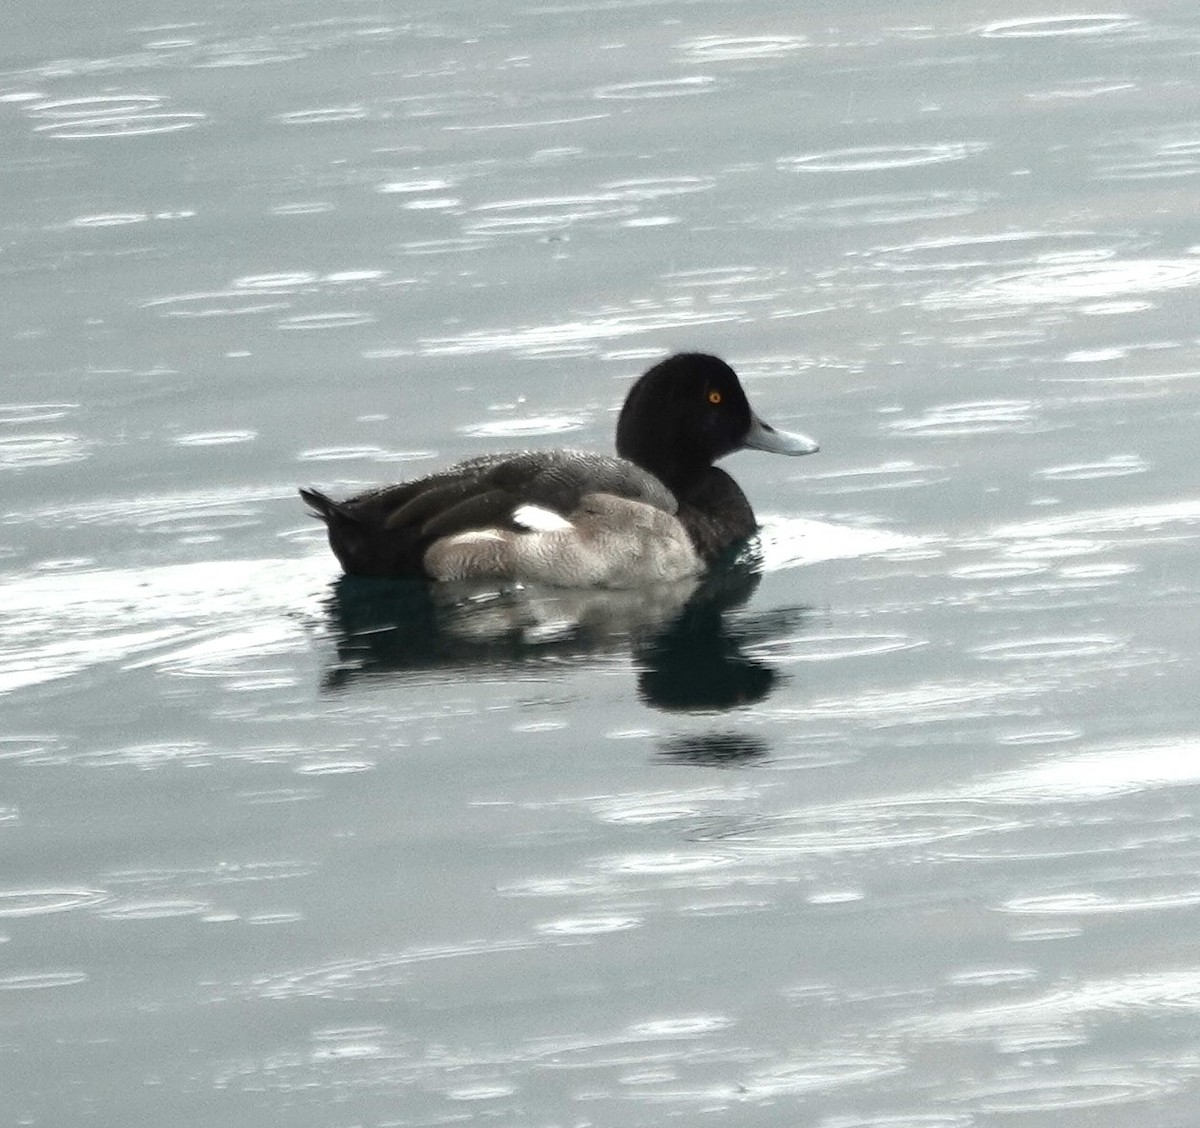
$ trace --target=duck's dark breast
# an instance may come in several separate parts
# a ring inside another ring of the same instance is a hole
[[[753,535],[758,527],[752,507],[737,483],[722,470],[712,467],[693,485],[685,491],[675,491],[679,502],[678,518],[687,530],[698,554],[709,564],[731,546]]]

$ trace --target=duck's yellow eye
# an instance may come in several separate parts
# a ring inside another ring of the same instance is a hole
[[[707,398],[710,404],[717,405],[721,403],[722,399],[721,391],[716,390],[712,390],[708,392]]]

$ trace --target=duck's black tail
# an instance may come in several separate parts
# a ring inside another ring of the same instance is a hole
[[[310,509],[310,515],[324,521],[327,525],[337,518],[352,519],[351,515],[337,502],[315,489],[301,487],[298,492]]]
[[[379,502],[380,493],[362,495],[343,501],[336,501],[316,489],[300,488],[299,493],[313,516],[323,521],[327,528],[330,546],[345,571],[352,575],[394,577],[423,575],[423,553],[429,542],[408,528],[387,528],[388,507]]]

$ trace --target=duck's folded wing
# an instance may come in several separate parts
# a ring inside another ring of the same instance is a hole
[[[418,483],[411,483],[388,490],[388,512],[382,523],[386,529],[415,533],[426,542],[461,532],[488,527],[518,529],[527,523],[513,516],[519,508],[534,506],[568,518],[586,494],[603,493],[639,501],[672,514],[677,511],[677,499],[660,481],[632,463],[616,457],[576,451],[523,452],[509,456],[488,456],[461,463]]]
[[[671,514],[677,511],[678,503],[673,493],[658,479],[633,463],[619,457],[572,450],[560,450],[548,452],[527,452],[516,455],[492,467],[487,476],[490,484],[516,497],[519,503],[537,504],[565,516],[575,509],[584,495],[598,493],[639,501]]]

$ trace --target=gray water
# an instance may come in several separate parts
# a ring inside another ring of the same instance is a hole
[[[913,1128],[1200,1124],[1198,569],[1200,14],[1184,0],[1085,10],[1059,5],[646,2],[184,5],[20,3],[7,10],[0,78],[0,1122],[16,1125],[657,1125],[661,1123]],[[345,491],[426,471],[482,449],[563,444],[609,449],[615,409],[634,374],[676,348],[713,350],[736,365],[760,414],[821,439],[822,454],[795,462],[748,453],[729,460],[766,527],[744,565],[694,597],[424,591],[414,585],[345,583],[294,486]]]

